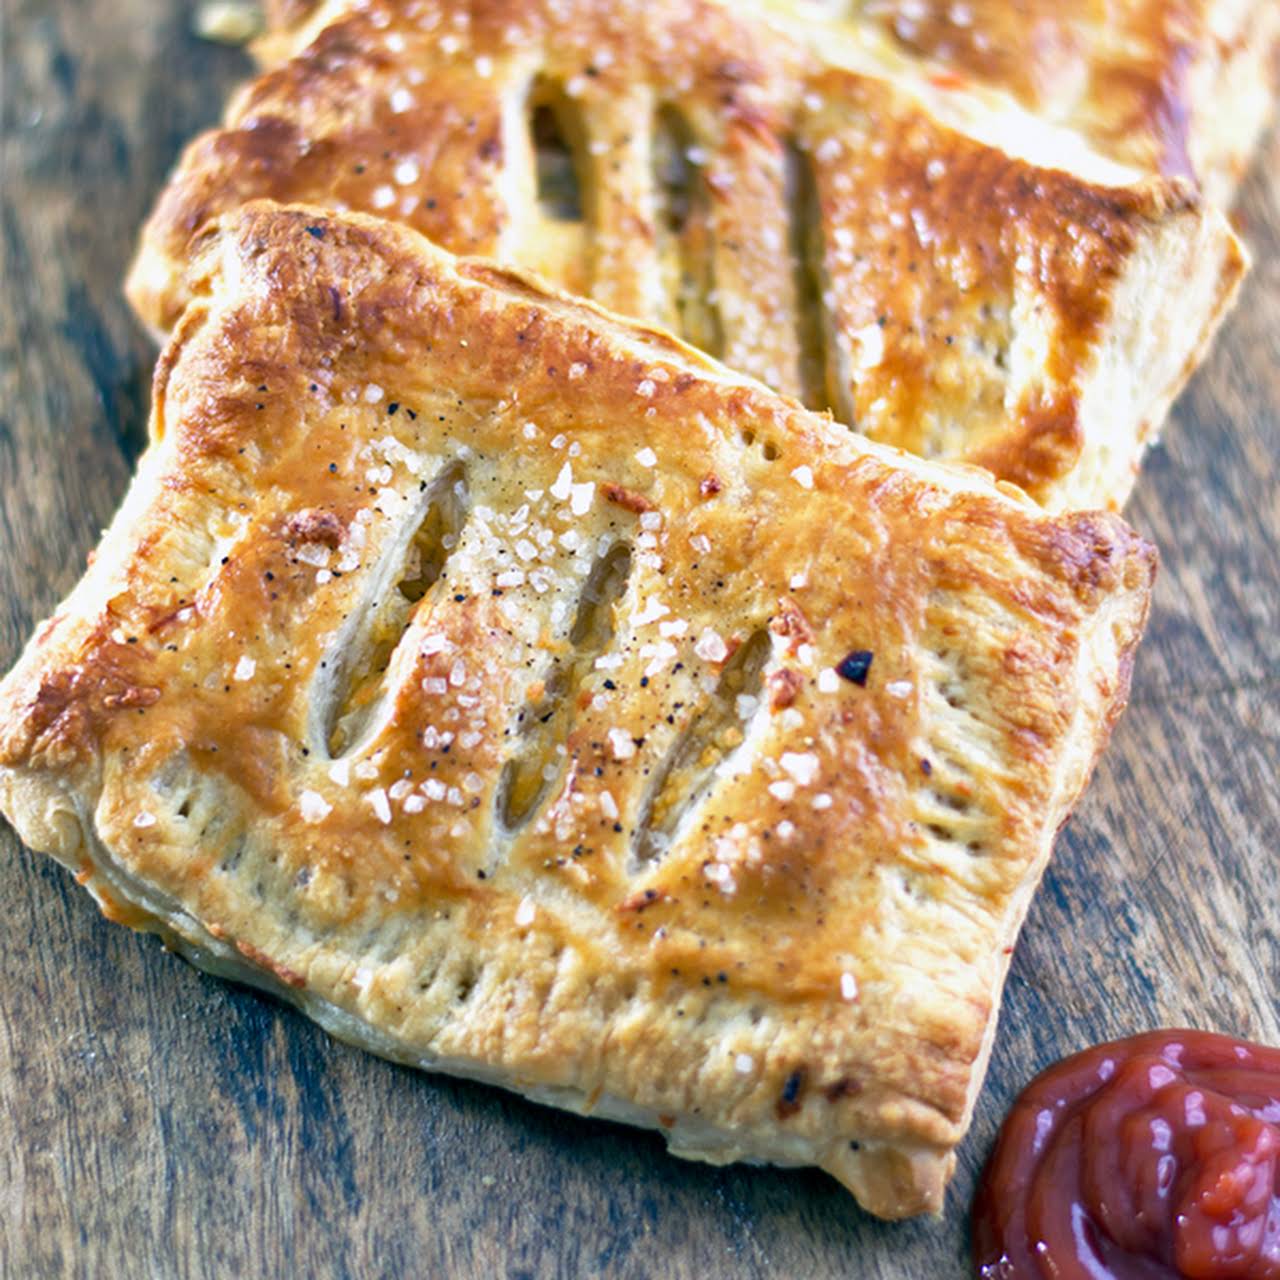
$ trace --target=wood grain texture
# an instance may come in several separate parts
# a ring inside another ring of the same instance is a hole
[[[1280,1043],[1280,210],[1280,146],[1272,142],[1244,195],[1241,218],[1258,260],[1242,304],[1152,457],[1129,516],[1162,546],[1164,564],[1149,638],[1139,660],[1132,705],[1035,903],[1015,959],[990,1076],[943,1220],[890,1226],[871,1220],[821,1174],[696,1166],[669,1158],[656,1137],[548,1111],[478,1086],[414,1074],[335,1043],[288,1009],[193,971],[155,943],[107,924],[65,873],[0,835],[0,1276],[194,1276],[779,1276],[958,1277],[968,1274],[965,1217],[976,1173],[1011,1097],[1040,1066],[1092,1041],[1164,1024],[1191,1024]],[[183,140],[218,115],[226,91],[248,68],[242,56],[192,39],[184,0],[0,0],[0,662],[8,666],[32,627],[73,583],[121,493],[143,437],[151,348],[126,311],[118,287],[139,221]]]

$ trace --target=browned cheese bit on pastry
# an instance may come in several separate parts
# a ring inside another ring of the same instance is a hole
[[[405,227],[360,216],[256,204],[204,236],[193,264],[192,301],[159,365],[148,452],[88,574],[0,686],[0,801],[25,841],[68,864],[113,919],[161,934],[201,965],[279,990],[335,1034],[401,1061],[499,1083],[541,1101],[660,1128],[676,1154],[821,1166],[875,1213],[891,1217],[937,1209],[985,1069],[1008,957],[1035,882],[1124,701],[1155,566],[1154,550],[1114,516],[1050,516],[1010,487],[867,443],[683,345],[486,262],[451,258]]]
[[[898,80],[830,63],[762,20],[707,0],[536,0],[519,6],[484,0],[375,0],[354,13],[334,3],[266,45],[271,67],[232,101],[224,125],[190,145],[145,229],[128,288],[135,307],[155,329],[168,330],[183,307],[188,238],[208,220],[254,197],[314,202],[404,221],[450,250],[516,263],[624,314],[666,326],[712,355],[879,441],[928,457],[984,465],[1052,509],[1118,508],[1171,401],[1205,350],[1244,272],[1243,251],[1220,213],[1200,207],[1187,181],[1146,180],[1036,121],[1014,103],[937,90],[926,76]]]

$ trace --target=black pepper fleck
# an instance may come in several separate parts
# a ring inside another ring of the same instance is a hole
[[[838,665],[836,669],[839,676],[861,687],[866,686],[869,670],[873,660],[873,652],[866,650],[855,650],[848,654]]]

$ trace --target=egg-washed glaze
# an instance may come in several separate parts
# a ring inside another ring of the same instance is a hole
[[[156,373],[150,449],[87,575],[0,687],[0,799],[26,842],[65,861],[114,919],[162,933],[203,965],[276,987],[337,1034],[399,1060],[499,1082],[540,1100],[659,1127],[678,1155],[821,1165],[885,1217],[937,1210],[983,1074],[1012,942],[1052,845],[1124,702],[1155,566],[1154,550],[1112,515],[1049,516],[1011,487],[866,443],[678,343],[486,262],[452,259],[406,228],[371,218],[254,204],[204,236],[192,268],[192,300]]]
[[[764,20],[706,0],[539,0],[517,6],[490,0],[376,0],[355,10],[333,3],[265,46],[270,69],[233,99],[224,125],[189,146],[147,225],[128,284],[131,300],[151,326],[166,331],[181,310],[188,238],[208,220],[253,197],[314,202],[401,220],[451,250],[514,262],[627,315],[667,326],[727,363],[883,442],[927,456],[987,466],[1052,509],[1118,508],[1171,401],[1205,350],[1245,271],[1242,249],[1219,212],[1201,208],[1187,183],[1149,180],[1085,154],[1008,105],[834,64]]]

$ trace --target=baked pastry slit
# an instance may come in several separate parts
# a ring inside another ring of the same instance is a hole
[[[844,368],[838,337],[831,320],[834,310],[831,282],[825,266],[825,240],[813,163],[806,149],[790,137],[785,145],[787,184],[786,205],[790,212],[789,246],[795,273],[794,289],[799,353],[798,396],[807,407],[817,410],[829,409],[837,420],[847,426],[856,427],[852,398],[849,392],[851,378]]]
[[[530,81],[525,110],[535,198],[532,209],[522,215],[515,209],[517,227],[524,221],[522,257],[551,278],[565,281],[568,288],[588,294],[592,286],[590,192],[587,134],[581,112],[559,81],[539,73]]]
[[[533,815],[558,778],[564,773],[567,737],[583,682],[609,647],[615,633],[614,611],[626,588],[631,570],[632,550],[626,542],[616,542],[599,555],[583,585],[573,626],[568,636],[568,654],[552,656],[547,673],[532,686],[511,733],[519,745],[505,763],[498,789],[499,820],[506,831],[519,830]]]
[[[457,460],[441,463],[429,480],[417,478],[425,463],[411,458],[409,468],[400,472],[410,486],[418,479],[418,493],[402,493],[390,486],[394,470],[388,461],[369,468],[365,478],[386,482],[377,494],[377,503],[401,508],[381,542],[361,548],[358,541],[374,526],[368,507],[357,512],[352,527],[356,532],[336,571],[360,572],[365,553],[374,556],[373,566],[363,571],[364,590],[335,638],[332,648],[320,665],[313,702],[317,719],[311,747],[335,759],[356,752],[386,703],[385,694],[398,653],[406,661],[409,652],[402,643],[417,613],[430,611],[424,599],[439,580],[464,524],[468,499],[464,466]],[[329,548],[321,542],[314,550],[327,564]],[[314,549],[304,545],[299,554],[306,556]]]
[[[688,341],[717,357],[724,355],[724,335],[716,287],[715,237],[709,193],[706,181],[706,152],[699,147],[684,115],[671,104],[663,104],[654,115],[652,139],[655,227],[658,256],[668,302],[663,322]]]
[[[643,799],[632,840],[633,856],[629,864],[632,875],[662,856],[671,845],[683,821],[696,810],[697,802],[704,796],[719,769],[731,770],[731,755],[747,741],[750,723],[760,710],[765,667],[770,655],[771,644],[769,632],[763,628],[754,631],[727,661],[718,679],[691,715],[683,731],[655,769],[652,784]]]

